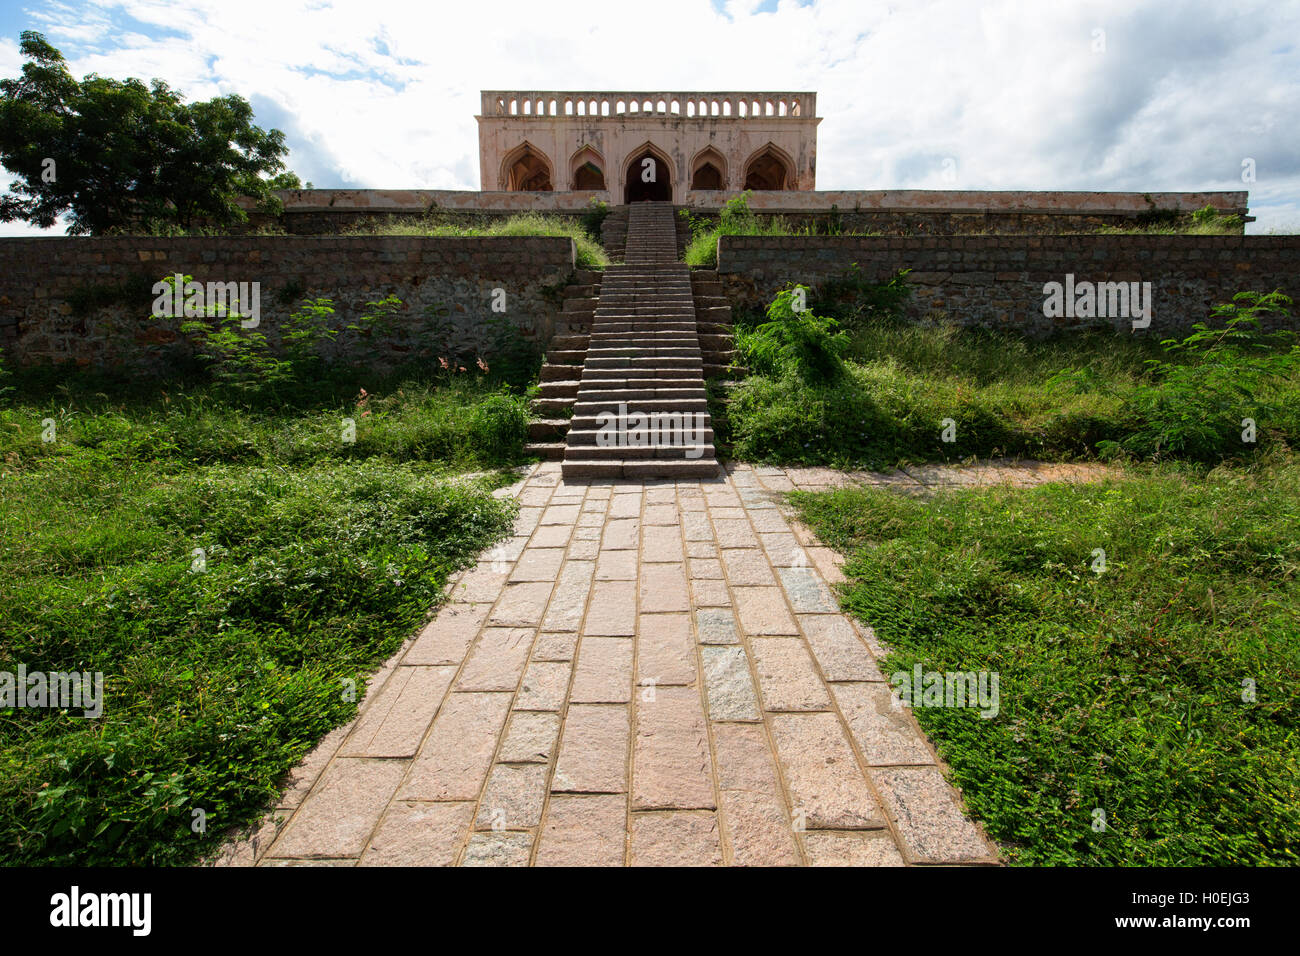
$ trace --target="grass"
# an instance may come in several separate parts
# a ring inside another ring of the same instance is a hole
[[[692,237],[685,248],[683,259],[690,267],[716,267],[718,239],[724,235],[749,236],[787,236],[816,234],[811,228],[794,226],[783,217],[774,216],[769,218],[748,217],[735,221],[724,221],[717,223],[696,220],[692,222]]]
[[[1213,221],[1199,221],[1182,224],[1167,224],[1136,225],[1131,227],[1109,226],[1100,226],[1094,232],[1110,235],[1242,235],[1241,220],[1234,217],[1222,217]]]
[[[1300,843],[1300,584],[1300,461],[1279,455],[1245,469],[1200,470],[1181,465],[1135,467],[1106,484],[950,491],[926,502],[871,488],[793,495],[797,508],[821,538],[847,555],[843,603],[892,648],[884,671],[993,671],[1000,675],[1000,713],[986,720],[973,709],[920,707],[913,712],[950,766],[967,804],[1016,864],[1079,865],[1296,864]],[[1098,547],[1105,550],[1105,572],[1093,572]],[[1105,812],[1105,830],[1094,830],[1097,809]]]
[[[1013,336],[964,330],[951,325],[922,326],[885,322],[869,324],[852,333],[844,380],[833,386],[810,385],[790,376],[749,375],[733,392],[723,420],[735,455],[744,460],[883,469],[908,461],[960,460],[975,455],[1020,454],[1052,459],[1090,455],[1096,441],[1117,437],[1124,389],[1132,388],[1145,372],[1144,360],[1156,356],[1158,348],[1108,335],[1077,335],[1051,342],[1032,342]],[[1086,386],[1052,378],[1058,371],[1078,365],[1090,368],[1094,377]],[[956,442],[943,441],[943,419],[954,420]],[[743,351],[746,334],[742,329],[736,338]]]
[[[523,400],[472,380],[415,383],[374,396],[259,406],[232,406],[200,388],[176,394],[101,394],[68,385],[46,395],[19,381],[15,404],[0,413],[0,670],[103,672],[103,717],[90,720],[51,710],[15,709],[0,725],[0,859],[17,864],[173,864],[190,862],[215,845],[229,827],[250,823],[277,794],[277,782],[322,735],[355,715],[357,689],[437,605],[448,575],[510,530],[514,506],[489,492],[514,476],[495,469],[519,459],[527,420]],[[343,441],[342,418],[355,421],[356,442]],[[44,419],[54,420],[56,441],[41,441]],[[195,809],[207,814],[202,832],[194,832]],[[478,477],[459,477],[467,469],[490,469]]]
[[[454,223],[440,223],[433,219],[409,218],[385,219],[346,231],[341,235],[362,236],[456,237],[485,236],[568,236],[575,241],[577,267],[587,269],[602,269],[610,264],[609,258],[596,238],[588,233],[582,222],[561,217],[534,213],[525,213],[482,225],[470,225]]]
[[[1168,356],[1155,341],[1118,336],[1110,332],[1074,333],[1043,341],[943,324],[922,325],[882,320],[862,323],[852,330],[845,377],[837,384],[809,384],[792,375],[749,375],[731,394],[729,405],[715,405],[715,427],[737,457],[749,461],[883,469],[910,461],[957,461],[974,456],[1020,455],[1052,460],[1085,459],[1098,456],[1098,442],[1123,442],[1146,428],[1138,402],[1154,379],[1149,362],[1166,356],[1176,363],[1197,363],[1197,356]],[[1300,380],[1293,376],[1278,381],[1270,395],[1237,397],[1224,405],[1224,421],[1234,426],[1216,447],[1224,455],[1253,453],[1254,449],[1300,443]],[[1266,424],[1255,446],[1243,446],[1237,438],[1240,420],[1256,407],[1277,406],[1253,417]],[[737,324],[737,344],[743,356],[750,332]],[[944,419],[955,423],[955,442],[944,441]]]
[[[683,258],[690,267],[716,267],[718,239],[724,235],[749,236],[809,236],[825,234],[828,229],[833,235],[878,235],[878,233],[843,230],[839,222],[838,211],[834,212],[832,221],[820,231],[813,225],[798,226],[781,216],[760,217],[747,205],[751,192],[747,191],[725,202],[716,221],[709,218],[689,216],[684,209],[681,214],[688,216],[692,237],[686,247]]]

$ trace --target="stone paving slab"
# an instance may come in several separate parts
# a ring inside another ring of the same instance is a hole
[[[561,479],[559,463],[540,463],[508,490],[522,504],[513,535],[450,583],[448,603],[370,682],[357,720],[327,736],[291,775],[279,805],[247,839],[229,844],[215,862],[226,865],[783,865],[876,866],[997,863],[997,850],[968,817],[911,712],[895,707],[877,661],[883,650],[872,633],[838,611],[839,557],[793,519],[781,496],[790,489],[823,489],[863,482],[915,489],[960,483],[926,468],[886,475],[734,465],[713,480],[579,481]],[[1000,464],[965,483],[1020,479],[1016,465]],[[1042,481],[1043,469],[1024,468],[1027,481]]]

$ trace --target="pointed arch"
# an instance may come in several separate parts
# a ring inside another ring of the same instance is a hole
[[[696,153],[691,162],[691,180],[690,189],[695,190],[721,190],[726,188],[727,181],[727,164],[724,156],[712,146],[708,146]]]
[[[789,154],[769,141],[753,153],[745,162],[742,189],[763,190],[792,190],[796,188],[797,179],[795,163]]]
[[[553,167],[548,157],[539,149],[526,140],[503,158],[500,174],[500,189],[508,191],[552,191],[554,187]]]
[[[605,163],[604,157],[590,145],[583,145],[570,158],[568,166],[569,170],[570,188],[574,190],[606,190]]]
[[[672,160],[664,150],[648,141],[630,151],[623,168],[624,203],[648,200],[671,201],[673,197],[673,171]],[[655,162],[655,180],[652,184],[642,179],[643,168],[642,163],[645,158],[653,158]]]

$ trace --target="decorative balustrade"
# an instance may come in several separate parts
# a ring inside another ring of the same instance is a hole
[[[570,116],[587,117],[616,117],[645,115],[743,119],[750,118],[815,118],[816,94],[811,92],[669,92],[505,91],[482,91],[481,117],[511,116],[554,117]]]

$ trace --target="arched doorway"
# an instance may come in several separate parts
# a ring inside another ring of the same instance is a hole
[[[584,146],[570,159],[570,168],[572,172],[573,190],[605,190],[604,160],[595,150],[588,146]]]
[[[594,164],[586,161],[574,174],[574,190],[605,190],[605,184],[603,172]]]
[[[691,189],[696,190],[720,190],[724,187],[721,171],[711,163],[706,161],[696,170],[692,180]]]
[[[529,144],[525,143],[506,157],[504,164],[504,172],[505,188],[510,191],[553,191],[553,183],[550,163],[544,155]]]
[[[750,160],[746,167],[744,184],[743,188],[747,190],[783,190],[791,188],[790,181],[790,166],[784,157],[773,147],[769,144]]]
[[[645,201],[672,201],[671,167],[666,157],[652,147],[646,146],[636,152],[626,168],[625,179],[625,203]]]
[[[691,190],[721,190],[725,188],[726,176],[726,161],[720,153],[711,147],[707,147],[694,157],[692,164]]]

